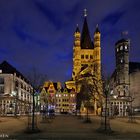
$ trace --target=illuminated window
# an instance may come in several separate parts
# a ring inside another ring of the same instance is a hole
[[[121,45],[120,50],[123,50],[123,46],[122,47]]]
[[[49,93],[54,93],[54,90],[49,90]]]
[[[125,46],[125,50],[129,49],[128,48],[126,44]]]
[[[117,49],[117,53],[119,51],[118,47]]]

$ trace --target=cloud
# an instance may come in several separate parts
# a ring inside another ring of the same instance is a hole
[[[117,13],[112,13],[104,18],[102,21],[104,23],[111,24],[112,25],[116,24],[123,15],[125,12],[115,12]]]
[[[130,39],[132,43],[131,54],[131,60],[140,60],[139,54],[136,52],[140,52],[139,46],[140,26],[139,28],[140,20],[140,12],[139,8],[140,4],[139,0],[135,0],[135,2],[131,0],[101,0],[103,1],[96,0],[92,1],[78,0],[71,0],[69,1],[63,0],[11,0],[13,1],[6,0],[2,0],[0,3],[0,60],[6,59],[19,68],[23,72],[28,72],[32,66],[36,66],[42,72],[48,75],[49,79],[63,81],[71,79],[72,63],[73,41],[74,37],[73,35],[77,22],[82,30],[83,22],[83,9],[87,7],[88,13],[88,18],[87,16],[88,23],[92,39],[96,24],[99,23],[101,33],[102,61],[107,71],[112,72],[115,66],[115,62],[114,45],[117,40],[121,38],[121,32],[124,30],[128,30]],[[112,65],[109,64],[111,59]]]

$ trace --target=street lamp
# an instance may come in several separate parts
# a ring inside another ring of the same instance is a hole
[[[12,95],[14,98],[14,105],[15,109],[14,112],[14,116],[17,117],[17,100],[18,98],[17,91],[12,91],[11,97]]]

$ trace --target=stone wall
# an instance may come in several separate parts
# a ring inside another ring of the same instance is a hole
[[[133,104],[132,102],[134,108],[135,107],[139,107],[140,109],[140,71],[137,71],[130,74],[130,93],[131,95],[134,99]]]

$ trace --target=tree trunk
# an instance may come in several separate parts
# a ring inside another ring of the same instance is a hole
[[[34,130],[34,129],[35,117],[34,119],[35,115],[35,106],[34,93],[33,94],[33,103],[32,116],[32,130]]]
[[[88,109],[88,105],[87,107],[87,119],[86,119],[88,123],[89,118]]]

